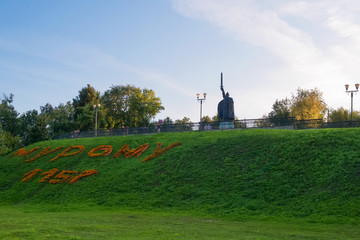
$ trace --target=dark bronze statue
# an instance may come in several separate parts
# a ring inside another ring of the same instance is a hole
[[[220,120],[225,122],[232,121],[235,119],[234,110],[234,102],[232,98],[230,97],[228,92],[225,94],[223,86],[223,75],[221,72],[221,84],[220,88],[222,92],[223,98],[223,100],[219,102],[218,107],[218,116]]]

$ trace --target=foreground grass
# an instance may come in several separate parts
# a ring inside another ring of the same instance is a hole
[[[295,219],[304,219],[318,223],[351,224],[360,222],[360,127],[351,129],[329,129],[298,131],[288,130],[242,130],[166,133],[137,136],[106,137],[39,142],[26,147],[27,150],[37,147],[54,149],[62,146],[83,145],[86,150],[80,154],[51,161],[60,152],[55,152],[32,161],[25,160],[37,156],[38,151],[26,157],[9,155],[0,157],[0,205],[16,206],[27,205],[48,205],[71,206],[76,204],[123,209],[132,209],[136,211],[163,212],[190,212],[202,215],[211,215],[239,220],[245,216],[256,218],[263,215],[278,220],[282,218]],[[83,171],[94,169],[99,173],[82,179],[74,184],[64,183],[50,185],[50,181],[40,182],[45,172],[55,168],[59,170]],[[149,146],[138,158],[121,156],[114,159],[114,154],[126,144],[134,148],[148,142]],[[179,141],[180,145],[149,161],[141,162],[155,151],[158,143],[162,143],[164,147]],[[112,145],[113,151],[109,156],[91,157],[87,153],[92,149],[101,145]],[[26,182],[22,181],[26,172],[41,168],[41,172]],[[52,223],[60,228],[62,224]]]
[[[331,224],[311,223],[300,220],[280,220],[273,219],[269,220],[253,219],[232,220],[216,219],[209,217],[199,217],[187,214],[156,212],[146,212],[94,207],[94,208],[70,208],[54,206],[0,206],[0,239],[118,239],[233,239],[359,239],[360,233],[360,225],[352,224]]]

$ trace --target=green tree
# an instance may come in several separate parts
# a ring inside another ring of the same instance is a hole
[[[113,86],[102,95],[101,100],[104,112],[107,128],[119,128],[124,125],[132,127],[143,126],[149,124],[151,119],[164,108],[161,104],[160,98],[156,97],[153,91],[154,90],[142,89],[129,85],[124,86]]]
[[[81,131],[88,130],[94,130],[95,128],[95,116],[96,116],[95,112],[96,110],[93,105],[88,104],[87,106],[81,107],[81,113],[78,118],[78,123],[80,124],[79,126]],[[104,117],[101,108],[98,108],[97,121],[97,125],[98,129],[102,129],[101,128],[104,124]]]
[[[268,115],[269,118],[289,118],[291,115],[291,101],[287,98],[280,100],[276,99],[275,103],[272,106],[272,110]]]
[[[210,123],[211,122],[211,118],[209,116],[205,116],[201,118],[201,122]]]
[[[190,119],[191,118],[185,117],[184,118],[180,120],[180,119],[175,120],[175,124],[176,124],[175,128],[179,131],[188,131],[192,130],[193,125],[190,120]]]
[[[272,106],[272,111],[267,115],[263,115],[263,120],[259,121],[258,120],[257,126],[260,127],[272,127],[290,125],[292,124],[292,122],[289,118],[293,117],[292,116],[291,110],[292,102],[290,99],[286,98],[281,100],[276,99],[275,103]]]
[[[186,117],[182,117],[184,118],[180,120],[180,119],[175,120],[175,124],[187,124],[191,123],[190,118]]]
[[[130,97],[132,94],[132,87],[129,85],[125,86],[113,86],[102,95],[101,100],[104,111],[105,117],[106,115],[107,128],[120,128],[125,125],[129,123],[128,113],[130,109]]]
[[[41,114],[51,115],[53,113],[54,109],[50,103],[45,104],[44,106],[40,106],[40,110]]]
[[[169,117],[166,117],[163,122],[165,126],[166,125],[170,125],[174,124],[173,120]]]
[[[134,88],[134,91],[130,98],[130,113],[134,115],[132,115],[133,120],[132,125],[135,126],[145,126],[149,125],[151,118],[153,117],[162,110],[165,108],[161,105],[161,99],[157,97],[156,98],[154,90]]]
[[[351,119],[351,111],[343,108],[344,107],[341,107],[335,110],[331,110],[329,116],[329,121],[332,122],[339,122],[350,121]],[[353,120],[356,121],[360,121],[360,112],[356,111],[353,111]]]
[[[10,94],[10,96],[8,96],[4,95],[2,101],[1,99],[0,108],[0,123],[2,127],[2,131],[9,132],[13,135],[18,135],[20,134],[19,129],[18,115],[20,115],[18,113],[12,105],[13,99],[14,94]]]
[[[317,119],[321,119],[324,117],[326,110],[326,106],[323,99],[322,94],[319,90],[316,89],[306,90],[298,88],[297,90],[297,94],[292,96],[292,103],[290,108],[291,114],[297,120]]]
[[[218,115],[217,114],[213,116],[211,120],[214,122],[219,122],[220,120]]]
[[[56,136],[60,134],[68,133],[78,129],[78,126],[74,119],[75,111],[75,110],[70,101],[69,101],[65,104],[60,104],[51,111],[50,116],[50,131],[52,136]]]
[[[32,111],[28,111],[20,116],[20,128],[22,133],[21,138],[23,144],[26,145],[36,142],[49,139],[50,138],[50,134],[48,126],[49,126],[48,123],[47,119],[45,115],[39,115],[37,111],[38,110],[30,110]]]
[[[20,138],[19,136],[15,136],[9,132],[7,131],[3,131],[1,124],[0,125],[0,155],[4,155],[21,146]]]
[[[74,98],[73,101],[73,106],[75,109],[74,117],[76,121],[78,117],[79,116],[86,105],[91,105],[99,103],[100,99],[100,92],[96,91],[90,84],[87,84],[87,87],[82,88],[79,92],[79,95]]]

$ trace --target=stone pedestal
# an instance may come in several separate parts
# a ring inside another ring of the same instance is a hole
[[[233,129],[234,127],[234,123],[232,122],[220,122],[219,127],[221,129]]]

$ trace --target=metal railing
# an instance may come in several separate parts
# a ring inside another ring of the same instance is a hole
[[[352,121],[332,122],[327,122],[322,119],[311,119],[309,120],[296,120],[295,123],[294,129],[309,129],[328,128],[343,128],[360,127],[360,121]]]
[[[106,136],[137,135],[135,134],[153,134],[163,132],[173,132],[196,131],[201,131],[222,130],[220,122],[189,122],[191,123],[177,124],[160,124],[141,127],[135,127],[129,128],[129,127],[118,129],[112,129],[93,131],[76,131],[69,133],[56,136],[52,139],[77,138],[82,138]],[[231,129],[267,128],[272,129],[308,129],[331,128],[339,128],[360,127],[360,121],[329,122],[327,122],[322,119],[299,120],[295,120],[295,118],[264,118],[260,119],[250,119],[234,120],[231,124]]]

